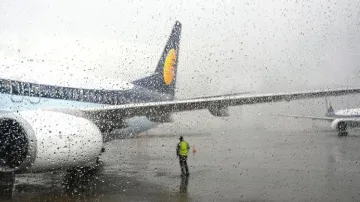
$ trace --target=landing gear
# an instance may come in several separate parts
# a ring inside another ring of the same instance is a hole
[[[11,198],[13,194],[15,180],[15,176],[14,172],[8,172],[6,173],[0,173],[0,201],[3,200],[7,200],[11,199]]]
[[[67,172],[65,176],[64,177],[63,185],[65,189],[65,190],[68,194],[75,195],[81,193],[81,192],[90,191],[94,189],[97,183],[97,181],[103,165],[99,158],[96,159],[96,164],[92,166],[87,166],[75,167],[67,170]]]
[[[347,136],[348,134],[348,132],[344,131],[346,132],[339,132],[338,135],[339,137],[343,136]]]
[[[338,129],[338,136],[347,136],[348,134],[347,130],[346,132],[347,128],[347,124],[344,122],[339,122],[337,127]]]

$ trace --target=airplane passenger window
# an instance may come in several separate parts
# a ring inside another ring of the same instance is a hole
[[[102,93],[102,102],[105,104],[111,104],[111,101],[112,97],[110,92],[106,92],[106,91]]]
[[[40,88],[39,84],[31,84],[30,87],[30,94],[28,95],[35,97],[39,97],[40,95]]]
[[[117,103],[127,103],[127,100],[121,95],[117,95],[116,98]]]
[[[94,92],[94,101],[100,103],[102,102],[102,96],[100,91],[96,90]]]
[[[73,99],[73,89],[69,88],[64,88],[65,92],[65,98],[69,100]]]
[[[105,104],[107,102],[106,99],[106,92],[99,91],[97,92],[98,94],[97,99],[98,97],[98,102],[101,103]]]
[[[56,87],[56,92],[57,90],[56,97],[59,98],[64,98],[64,88],[62,87]]]
[[[85,89],[84,89],[80,91],[84,92],[83,93],[83,101],[89,102],[90,100],[90,96],[89,92],[90,94],[89,90]]]
[[[93,90],[89,90],[89,95],[88,93],[89,98],[88,98],[90,102],[94,102],[96,99],[95,95],[95,91]]]
[[[24,96],[29,96],[30,94],[30,83],[25,82],[20,85],[22,85],[23,93]]]
[[[43,85],[40,84],[40,96],[43,97],[47,97],[51,96],[51,88],[49,86]]]
[[[77,99],[75,100],[82,101],[84,100],[84,96],[83,89],[77,89],[79,90],[74,90],[74,97]]]
[[[57,96],[57,90],[56,86],[49,86],[49,89],[51,98],[56,98]]]
[[[113,103],[115,105],[119,103],[119,104],[122,102],[118,102],[118,101],[116,93],[112,93],[110,97],[111,97],[111,103]]]

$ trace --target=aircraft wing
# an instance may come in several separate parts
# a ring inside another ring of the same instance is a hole
[[[193,99],[200,99],[215,98],[219,98],[229,96],[236,96],[240,95],[249,94],[250,92],[251,91],[246,91],[244,92],[236,93],[232,93],[219,95],[207,96],[202,97],[190,98]]]
[[[360,118],[358,117],[343,118],[339,117],[338,118],[334,117],[321,117],[311,116],[293,115],[287,115],[281,114],[283,115],[275,115],[278,116],[288,117],[295,118],[301,118],[306,119],[319,120],[333,122],[335,120],[339,120],[343,122],[345,122],[349,125],[353,127],[358,127],[360,122]]]
[[[288,117],[294,118],[298,118],[307,119],[317,120],[332,121],[336,119],[337,118],[331,117],[324,117],[310,116],[296,115],[280,114],[278,114],[273,116],[277,116]]]
[[[285,93],[263,94],[255,94],[251,95],[247,94],[220,96],[205,98],[200,98],[179,100],[155,102],[129,104],[89,108],[79,109],[89,115],[110,118],[114,116],[129,117],[133,116],[156,115],[165,115],[173,112],[177,112],[193,110],[208,109],[214,116],[227,116],[227,107],[232,106],[247,105],[265,103],[287,101],[311,98],[314,98],[330,96],[336,96],[360,93],[360,88],[355,88],[351,89],[324,90],[314,91]]]

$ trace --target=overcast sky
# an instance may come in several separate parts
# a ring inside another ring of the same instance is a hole
[[[198,0],[188,1],[172,1],[168,0],[148,1],[61,0],[57,1],[45,0],[34,1],[26,0],[0,1],[0,53],[2,58],[20,56],[44,61],[49,64],[64,65],[64,71],[84,72],[91,74],[118,79],[127,79],[131,80],[148,75],[153,71],[176,19],[183,23],[177,83],[179,97],[189,97],[251,90],[258,91],[286,91],[324,88],[328,86],[354,86],[359,78],[360,46],[360,0],[337,1],[289,1],[285,0],[263,1],[215,1],[207,2]]]

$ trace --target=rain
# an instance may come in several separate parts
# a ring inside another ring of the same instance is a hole
[[[2,0],[0,4],[0,135],[0,200],[35,200],[168,201],[291,201],[358,201],[360,196],[357,191],[360,185],[358,160],[360,156],[359,150],[358,111],[359,104],[360,2],[356,1],[238,1],[219,0],[210,2],[196,1],[133,1],[111,0],[48,1]],[[189,145],[187,160],[191,176],[182,177],[176,150],[181,135]],[[346,91],[334,93],[333,89],[351,89]]]

